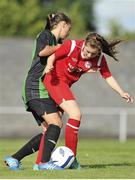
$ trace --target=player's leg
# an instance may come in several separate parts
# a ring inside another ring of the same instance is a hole
[[[60,117],[58,113],[51,113],[49,114],[45,114],[42,116],[46,121],[48,125],[48,126],[44,140],[44,144],[42,156],[41,163],[39,165],[39,169],[42,170],[46,169],[46,163],[49,162],[51,155],[52,152],[55,147],[60,134],[61,129],[62,125],[62,122]]]
[[[42,137],[41,140],[40,144],[37,158],[36,163],[33,168],[34,170],[38,170],[38,166],[36,165],[39,165],[40,161],[41,162],[43,150],[44,144],[44,140],[47,128],[46,128],[47,126],[48,128],[47,124],[46,126],[45,125],[44,123],[46,122],[43,122],[42,124],[44,131],[42,132],[44,132]],[[61,118],[63,113],[62,109],[57,108],[59,109],[59,115]],[[56,117],[53,117],[53,119],[57,118],[58,115],[56,113]],[[61,122],[59,124],[61,127]],[[52,114],[51,115],[52,117]],[[59,119],[58,120],[59,122]],[[45,127],[45,129],[44,127],[45,126]]]
[[[39,150],[39,147],[41,139],[43,135],[42,133],[39,133],[39,134],[35,136],[21,148],[15,153],[13,155],[5,157],[4,160],[6,164],[9,168],[9,169],[16,170],[20,169],[20,161],[25,157]],[[33,115],[39,126],[41,126],[41,123],[44,124],[43,133],[47,129],[45,128],[46,124],[42,118],[38,116],[36,112],[35,111],[31,111]]]
[[[80,169],[81,167],[78,161],[77,160],[76,156],[77,152],[78,135],[78,134],[80,123],[81,118],[81,114],[80,109],[76,101],[74,100],[68,100],[70,101],[65,101],[59,106],[65,111],[69,116],[68,123],[67,121],[65,132],[65,145],[71,149],[74,153],[75,157],[75,159],[70,168],[73,169]]]
[[[40,142],[42,135],[42,133],[39,134],[35,136],[28,142],[18,151],[14,154],[13,153],[12,157],[18,160],[19,161],[20,161],[25,157],[37,151],[38,151]]]
[[[39,149],[39,146],[42,135],[42,133],[39,133],[39,134],[35,136],[21,148],[15,153],[13,155],[5,157],[4,160],[6,164],[9,168],[9,169],[16,170],[20,169],[20,161],[25,157],[35,152]]]
[[[62,122],[60,117],[58,113],[58,108],[54,102],[51,98],[47,98],[45,99],[36,99],[29,103],[29,107],[34,110],[35,110],[39,117],[41,117],[43,120],[43,122],[46,122],[48,126],[45,135],[42,140],[41,144],[43,144],[42,148],[39,151],[39,157],[38,162],[39,164],[48,162],[50,159],[51,153],[55,146],[59,136],[62,125]],[[41,157],[42,155],[42,159]],[[39,162],[41,161],[41,163]]]
[[[56,87],[55,83],[52,83],[51,79],[50,77],[46,78],[45,76],[46,82],[45,80],[46,86],[46,87],[48,90],[50,94],[50,95],[61,108],[69,115],[69,119],[66,128],[66,144],[74,153],[76,155],[77,144],[78,138],[78,131],[80,124],[81,114],[80,109],[78,105],[75,100],[75,98],[72,92],[69,87],[69,85],[62,81],[59,81],[59,82]]]
[[[8,156],[4,158],[5,163],[9,166],[9,169],[16,169],[14,170],[20,169],[20,161],[25,157],[39,150],[39,146],[40,146],[41,139],[45,133],[46,129],[46,125],[47,125],[44,120],[40,115],[39,117],[40,112],[42,114],[44,113],[44,109],[40,108],[41,106],[42,108],[42,100],[38,99],[39,100],[32,99],[34,100],[29,101],[27,104],[29,110],[33,115],[33,116],[36,121],[39,127],[42,123],[43,131],[43,133],[41,133],[32,138],[32,139],[21,148],[15,153],[11,156]],[[39,156],[39,161],[41,161],[41,159]]]
[[[41,117],[39,117],[35,111],[31,111],[38,125],[38,126],[42,126],[43,132],[39,134],[36,136],[35,136],[27,143],[16,153],[13,155],[11,156],[17,159],[19,161],[20,161],[25,157],[39,150],[39,146],[41,141],[41,139],[43,135],[46,131],[47,127],[47,125],[43,120]]]
[[[36,163],[33,167],[34,170],[39,170],[39,164],[41,163],[42,159],[43,150],[44,150],[44,141],[45,136],[43,135],[41,140],[39,149],[38,153],[38,157],[37,158]],[[59,117],[57,114],[56,113],[56,117],[53,113],[53,116],[51,113],[51,115],[54,121],[55,118],[56,119],[57,119],[57,115],[58,117],[59,118],[60,117],[61,119],[63,112],[64,111],[60,108],[58,108],[59,112]],[[45,151],[43,151],[46,153],[44,153],[43,158],[44,159],[48,158],[47,159],[50,157],[50,152],[49,155],[47,155],[48,153],[45,152],[46,150],[47,152],[48,151],[46,147]],[[59,126],[62,126],[61,122],[60,121]],[[49,120],[52,120],[50,118],[49,116]],[[51,163],[50,165],[49,163],[49,169],[50,167]],[[58,120],[59,123],[59,119],[58,118]],[[56,136],[57,138],[57,133]],[[48,123],[50,123],[49,121]],[[46,161],[48,160],[46,160],[44,160]],[[47,139],[46,140],[47,142]]]
[[[59,80],[57,84],[56,83],[55,79],[50,75],[51,76],[45,76],[44,83],[50,95],[55,101],[64,111],[68,113],[69,117],[68,123],[66,127],[66,134],[65,138],[66,144],[69,148],[73,150],[74,154],[76,155],[77,144],[78,138],[78,131],[80,124],[81,115],[79,107],[75,101],[73,104],[73,102],[75,99],[73,94],[70,89],[69,85],[64,82]],[[71,103],[69,103],[67,102],[71,100]]]
[[[33,170],[39,170],[38,166],[41,161],[42,157],[43,150],[44,144],[44,139],[46,132],[46,131],[48,127],[48,126],[45,121],[43,122],[42,122],[41,126],[43,127],[43,131],[40,143],[39,148],[39,149],[38,153],[37,158],[33,167]]]
[[[66,146],[70,148],[74,153],[75,157],[76,156],[77,150],[78,134],[79,126],[80,126],[81,114],[79,107],[75,100],[67,100],[69,101],[64,101],[60,106],[69,116],[69,118],[67,124],[66,123],[65,137],[66,143],[65,141]]]

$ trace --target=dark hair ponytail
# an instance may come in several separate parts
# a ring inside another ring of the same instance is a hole
[[[71,24],[71,19],[63,13],[57,12],[58,13],[53,13],[48,15],[46,19],[46,23],[47,21],[45,28],[46,29],[50,30],[54,28],[59,22],[64,21],[68,24]]]
[[[90,42],[94,42],[93,45],[94,43],[94,47],[96,47],[101,51],[113,58],[114,60],[118,61],[118,59],[116,57],[117,52],[115,48],[115,46],[121,42],[123,40],[113,40],[109,42],[103,37],[100,35],[96,33],[91,33],[87,36],[86,41],[86,43]]]
[[[51,28],[51,20],[55,15],[55,13],[51,13],[53,14],[49,14],[46,19],[46,24],[45,29],[46,29],[50,30]]]
[[[106,54],[113,58],[114,60],[118,61],[118,59],[116,57],[117,51],[115,46],[121,42],[123,40],[120,40],[116,39],[118,40],[113,40],[109,42],[105,39],[103,38],[105,37],[99,36],[101,37],[102,51]]]

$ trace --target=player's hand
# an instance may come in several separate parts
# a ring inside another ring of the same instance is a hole
[[[53,71],[54,66],[51,64],[47,64],[44,70],[44,73],[42,74],[49,73],[52,69]]]
[[[56,46],[58,50],[60,48],[62,44],[58,44]]]
[[[94,73],[100,71],[101,68],[97,67],[93,67],[89,69],[91,70],[87,71],[89,72],[92,73],[90,72]]]
[[[132,97],[126,92],[125,92],[120,96],[123,98],[127,100],[127,102],[129,102],[133,103],[134,99],[133,101],[133,97]]]
[[[53,70],[54,66],[53,64],[54,64],[55,59],[55,55],[53,53],[52,55],[48,57],[46,66],[44,70],[43,75],[46,73],[48,73]]]

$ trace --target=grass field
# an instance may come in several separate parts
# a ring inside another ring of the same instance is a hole
[[[93,179],[97,178],[104,179],[108,178],[109,179],[114,178],[112,179],[120,178],[124,179],[125,178],[129,179],[130,178],[135,178],[135,140],[129,140],[125,143],[120,143],[116,140],[79,140],[78,151],[78,158],[82,166],[82,170],[74,170],[54,171],[56,170],[50,171],[33,171],[32,168],[36,157],[36,153],[30,156],[22,159],[23,169],[19,171],[11,171],[7,169],[3,162],[3,156],[9,155],[13,153],[28,140],[2,140],[1,138],[0,143],[0,178],[2,179],[11,178],[15,179],[24,178],[41,179],[39,178],[56,179],[54,178],[61,179],[70,179],[74,178],[79,179],[83,178]],[[57,144],[61,146],[62,141]]]

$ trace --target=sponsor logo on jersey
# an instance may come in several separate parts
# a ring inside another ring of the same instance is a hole
[[[86,61],[84,65],[85,65],[85,67],[89,69],[90,67],[91,69],[92,63],[90,61]]]

